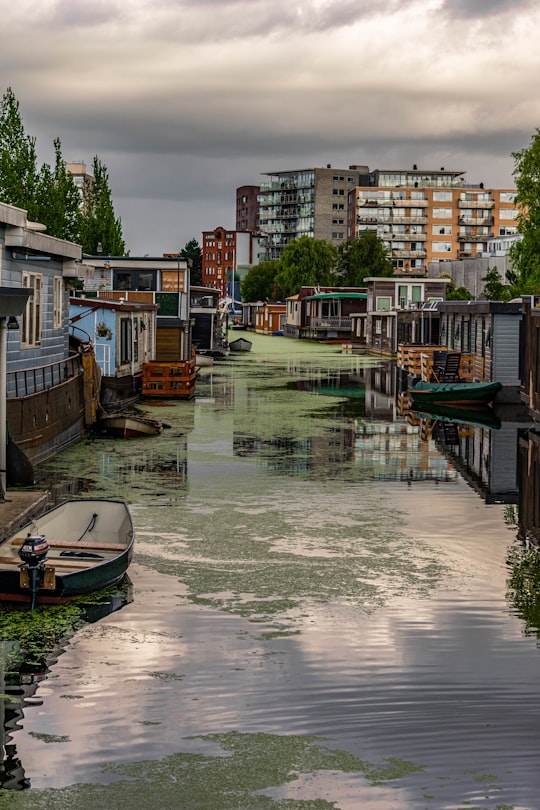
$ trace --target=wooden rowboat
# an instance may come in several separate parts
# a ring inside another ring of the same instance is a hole
[[[126,502],[101,499],[68,500],[42,514],[0,543],[0,601],[27,602],[33,607],[37,604],[63,602],[107,587],[121,580],[127,570],[133,554],[134,539],[133,522]]]
[[[125,438],[138,438],[148,436],[154,436],[160,434],[163,429],[163,425],[159,420],[148,418],[140,415],[116,413],[118,414],[111,414],[101,417],[99,424],[109,435]]]
[[[488,404],[492,402],[496,394],[501,390],[502,386],[500,382],[461,383],[457,382],[447,383],[433,383],[420,381],[407,391],[414,405],[423,405],[435,403],[446,404]]]
[[[229,347],[232,352],[249,352],[252,347],[252,342],[245,338],[241,337],[230,342]]]

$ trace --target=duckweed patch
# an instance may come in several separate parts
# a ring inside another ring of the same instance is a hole
[[[68,736],[55,735],[42,733],[33,732],[29,732],[29,736],[31,736],[47,744],[56,743],[65,743],[70,742],[70,737]]]

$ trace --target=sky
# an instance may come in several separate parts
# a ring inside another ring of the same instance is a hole
[[[133,257],[176,252],[194,237],[200,244],[202,231],[235,227],[236,187],[261,184],[267,172],[324,166],[368,165],[370,169],[405,168],[463,170],[467,181],[497,188],[513,188],[514,153],[528,146],[540,125],[540,47],[540,0],[177,0],[3,0],[0,40],[0,95],[10,86],[19,103],[26,134],[35,136],[39,162],[53,163],[53,138],[60,137],[64,159],[85,162],[89,169],[96,154],[107,167],[115,211],[120,218],[127,248]]]

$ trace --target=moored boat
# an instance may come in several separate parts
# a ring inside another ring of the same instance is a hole
[[[419,381],[408,391],[414,405],[437,403],[452,404],[490,404],[502,387],[501,382],[470,382],[434,383]]]
[[[252,347],[252,342],[245,338],[241,337],[234,340],[229,343],[229,347],[232,352],[249,352]]]
[[[158,420],[142,416],[144,415],[115,413],[101,417],[99,424],[110,435],[125,438],[139,438],[147,436],[154,436],[160,434],[163,429],[163,424]]]
[[[31,605],[63,602],[107,587],[121,580],[127,570],[133,554],[134,534],[130,510],[125,502],[102,499],[74,500],[65,501],[34,519],[0,543],[0,601],[26,602]]]

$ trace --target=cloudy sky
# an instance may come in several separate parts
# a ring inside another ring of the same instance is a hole
[[[10,86],[18,99],[26,132],[36,137],[40,161],[52,162],[52,140],[59,135],[65,159],[90,163],[97,154],[108,168],[114,203],[131,256],[177,251],[193,236],[200,242],[202,230],[235,226],[235,189],[240,185],[261,183],[263,173],[331,164],[337,168],[366,163],[371,168],[440,168],[465,170],[468,181],[496,187],[513,187],[514,152],[527,146],[540,124],[540,48],[540,0],[117,0],[5,0],[0,38],[1,94]]]

